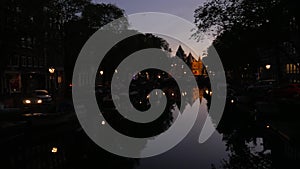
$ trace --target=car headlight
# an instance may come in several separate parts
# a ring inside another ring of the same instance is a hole
[[[207,89],[205,90],[206,94],[209,94],[209,90]]]
[[[22,101],[24,102],[22,103],[27,104],[31,104],[31,100],[27,99],[26,99]]]
[[[41,104],[42,102],[41,98],[40,100],[39,98],[37,101],[38,104]]]

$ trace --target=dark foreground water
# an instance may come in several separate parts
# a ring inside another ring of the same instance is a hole
[[[40,114],[28,115],[21,121],[15,121],[13,127],[2,127],[1,132],[1,152],[0,156],[1,168],[6,169],[56,169],[60,168],[73,169],[99,168],[148,169],[156,168],[191,169],[197,168],[201,169],[220,168],[283,168],[293,164],[291,159],[297,159],[297,153],[296,149],[271,131],[270,126],[259,125],[252,121],[252,119],[238,117],[235,113],[244,113],[242,112],[233,112],[229,111],[224,113],[222,120],[217,129],[207,141],[203,143],[199,143],[199,135],[201,131],[204,118],[202,112],[198,116],[196,122],[192,129],[185,139],[171,150],[154,157],[139,159],[126,158],[111,154],[97,146],[84,132],[81,128],[74,113],[61,114],[55,115],[44,115]],[[207,104],[201,104],[201,112],[207,111]],[[288,158],[285,153],[292,157]],[[206,103],[204,99],[202,103]]]

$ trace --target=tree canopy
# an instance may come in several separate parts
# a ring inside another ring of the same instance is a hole
[[[295,1],[289,0],[209,0],[195,10],[195,23],[199,29],[195,38],[201,38],[201,33],[209,34],[215,37],[213,45],[218,52],[226,70],[233,70],[240,73],[240,69],[245,67],[245,65],[255,65],[251,67],[256,70],[260,64],[262,57],[272,57],[278,60],[283,57],[293,63],[299,62],[299,25],[300,17],[297,11],[299,8]],[[279,63],[277,67],[279,73],[280,68]]]

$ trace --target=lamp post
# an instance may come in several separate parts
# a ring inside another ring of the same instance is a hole
[[[100,75],[100,82],[103,86],[104,82],[104,71],[102,70],[99,71]]]
[[[270,64],[266,64],[265,66],[266,70],[266,78],[270,79],[273,78],[273,75],[271,70],[270,72],[271,66]]]
[[[54,78],[55,68],[51,67],[48,69],[48,70],[50,74],[50,88],[53,94],[54,90]]]

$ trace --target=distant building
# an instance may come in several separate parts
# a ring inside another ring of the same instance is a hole
[[[176,55],[178,57],[184,61],[189,67],[194,75],[195,76],[207,76],[206,69],[205,71],[204,65],[201,59],[200,60],[200,56],[198,60],[190,53],[187,56],[184,51],[185,50],[183,50],[181,45],[180,45],[177,50]]]

